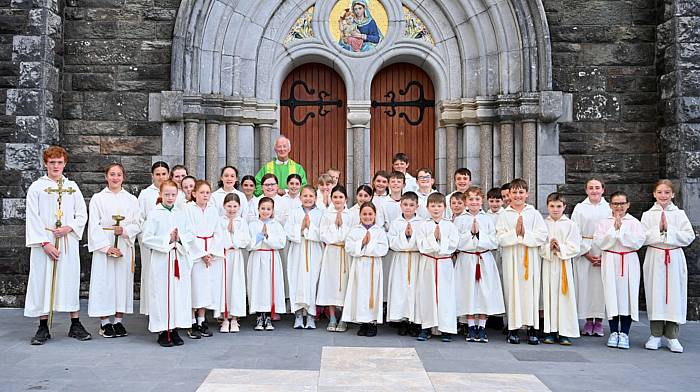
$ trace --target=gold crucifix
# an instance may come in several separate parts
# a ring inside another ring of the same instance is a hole
[[[64,179],[62,176],[57,182],[57,187],[55,188],[48,187],[44,191],[48,194],[56,193],[58,196],[58,207],[55,214],[56,218],[55,228],[57,229],[62,227],[62,218],[63,214],[62,207],[62,197],[64,193],[72,194],[77,191],[73,187],[64,188],[63,185]],[[52,276],[50,299],[49,320],[48,319],[49,329],[52,325],[53,315],[53,310],[55,299],[55,292],[57,275],[56,260],[53,261]],[[55,241],[54,243],[57,250],[59,246],[59,238],[55,236]]]

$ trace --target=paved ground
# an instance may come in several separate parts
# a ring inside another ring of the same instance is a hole
[[[0,391],[40,390],[69,390],[82,391],[103,390],[162,391],[227,390],[224,382],[229,379],[237,384],[258,385],[255,390],[291,390],[288,385],[271,383],[272,376],[311,380],[298,386],[302,390],[328,390],[330,383],[342,384],[354,379],[364,392],[380,389],[378,385],[368,386],[360,375],[397,370],[426,373],[434,390],[466,390],[478,385],[481,390],[527,390],[548,388],[553,391],[648,391],[671,390],[697,390],[700,383],[700,323],[689,323],[681,328],[681,340],[687,352],[675,355],[664,348],[656,352],[644,350],[643,345],[648,335],[648,326],[645,320],[632,326],[632,348],[628,351],[606,348],[604,338],[578,338],[572,347],[511,345],[505,343],[500,332],[490,331],[491,342],[487,344],[470,344],[460,340],[444,344],[437,339],[419,343],[412,338],[397,336],[393,328],[382,326],[376,338],[357,337],[354,329],[344,333],[329,333],[321,328],[314,330],[294,330],[289,316],[276,324],[277,330],[270,332],[252,331],[252,320],[245,320],[239,334],[220,334],[198,341],[185,340],[183,347],[162,348],[155,343],[155,336],[146,332],[147,319],[142,316],[127,317],[126,324],[131,336],[115,339],[105,339],[97,335],[98,320],[82,318],[84,323],[94,336],[92,341],[78,342],[66,336],[68,325],[67,315],[58,314],[51,340],[45,346],[30,346],[28,342],[36,328],[36,321],[24,318],[20,309],[0,309]],[[397,355],[409,361],[409,365],[388,366],[384,355]],[[358,351],[350,347],[376,347],[409,349]],[[345,369],[344,380],[324,372]],[[388,389],[399,390],[399,384],[384,384]]]

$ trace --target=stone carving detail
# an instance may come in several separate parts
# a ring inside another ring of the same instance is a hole
[[[406,24],[404,31],[404,37],[414,39],[421,40],[431,45],[432,46],[436,46],[433,38],[427,27],[420,18],[416,15],[411,10],[404,6],[403,9],[404,20]]]
[[[315,7],[311,6],[299,17],[291,28],[289,32],[284,40],[284,45],[287,45],[294,41],[306,39],[315,37],[312,26],[312,21]]]

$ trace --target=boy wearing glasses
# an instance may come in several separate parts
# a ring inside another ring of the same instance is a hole
[[[433,173],[431,169],[427,168],[422,168],[418,170],[417,177],[418,189],[416,192],[419,198],[417,215],[423,219],[427,219],[431,216],[428,210],[428,199],[430,195],[437,192],[433,187],[435,181],[433,177]],[[404,188],[404,192],[407,192],[406,188]]]

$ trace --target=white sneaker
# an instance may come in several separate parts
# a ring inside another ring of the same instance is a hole
[[[226,319],[222,321],[220,329],[220,333],[229,333],[230,325],[230,324],[229,320]]]
[[[265,330],[270,331],[274,330],[275,329],[272,323],[272,319],[268,316],[265,320]]]
[[[677,353],[683,353],[684,350],[678,339],[665,339],[666,341],[666,345],[669,349],[671,351]]]
[[[340,321],[337,326],[335,330],[337,332],[344,332],[347,330],[347,326],[346,322],[342,321]]]
[[[619,333],[619,338],[617,347],[620,349],[628,349],[630,348],[629,337],[627,334],[623,333]]]
[[[607,342],[607,346],[613,348],[617,348],[618,346],[619,336],[617,332],[612,332],[609,337],[608,341]]]
[[[235,333],[239,332],[240,330],[240,326],[237,320],[232,320],[230,323],[230,332]]]
[[[316,329],[315,320],[314,321],[314,316],[310,315],[309,314],[306,318],[306,324],[305,328],[308,329]]]
[[[336,332],[337,326],[337,322],[333,321],[330,321],[326,329],[329,332]]]
[[[652,335],[649,338],[645,345],[645,348],[649,350],[657,350],[660,348],[661,344],[661,339],[660,337],[656,337]]]
[[[293,328],[296,329],[303,329],[304,327],[303,316],[301,315],[297,315],[295,318],[295,322]]]

